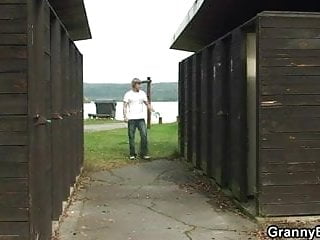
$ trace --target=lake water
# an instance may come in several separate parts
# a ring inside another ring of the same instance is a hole
[[[169,123],[176,122],[176,119],[178,115],[178,102],[153,102],[152,105],[156,112],[159,112],[161,116],[163,119],[163,123]],[[93,101],[90,103],[85,103],[84,106],[84,118],[86,119],[88,118],[88,114],[96,114],[96,107]],[[119,102],[117,103],[116,112],[116,120],[123,120],[123,102]],[[152,123],[158,123],[158,120],[159,121],[157,117],[152,115]],[[145,107],[145,119],[147,116],[147,110]]]

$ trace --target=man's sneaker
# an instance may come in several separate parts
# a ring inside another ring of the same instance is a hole
[[[150,160],[152,158],[150,156],[146,155],[147,156],[143,156],[143,160]]]
[[[131,160],[135,160],[137,158],[134,156],[130,156],[129,160],[130,159]]]

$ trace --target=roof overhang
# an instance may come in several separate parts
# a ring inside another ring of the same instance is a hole
[[[222,36],[256,16],[259,13],[263,11],[290,11],[313,12],[320,12],[320,5],[318,0],[307,0],[303,1],[287,0],[207,0],[197,0],[194,4],[178,30],[174,36],[173,42],[171,46],[172,49],[182,50],[195,52],[203,48]]]
[[[85,6],[83,0],[50,0],[50,3],[55,10],[60,19],[68,31],[70,36],[74,41],[79,40],[91,39],[91,34],[87,16]]]

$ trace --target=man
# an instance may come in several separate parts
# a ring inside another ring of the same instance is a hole
[[[151,105],[148,100],[146,93],[141,89],[141,82],[138,78],[134,78],[131,83],[132,89],[125,94],[124,99],[124,105],[123,110],[124,118],[125,122],[128,122],[128,131],[130,151],[130,160],[135,160],[137,156],[135,149],[135,133],[137,128],[140,132],[141,142],[141,149],[140,154],[143,159],[148,160],[151,158],[148,154],[148,147],[147,130],[144,115],[144,105],[146,105],[149,111],[154,111]]]

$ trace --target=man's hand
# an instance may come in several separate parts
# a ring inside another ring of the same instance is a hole
[[[124,122],[128,123],[128,119],[127,116],[124,116]]]
[[[150,105],[149,107],[149,111],[153,113],[155,113],[155,111],[153,107],[153,106]]]

